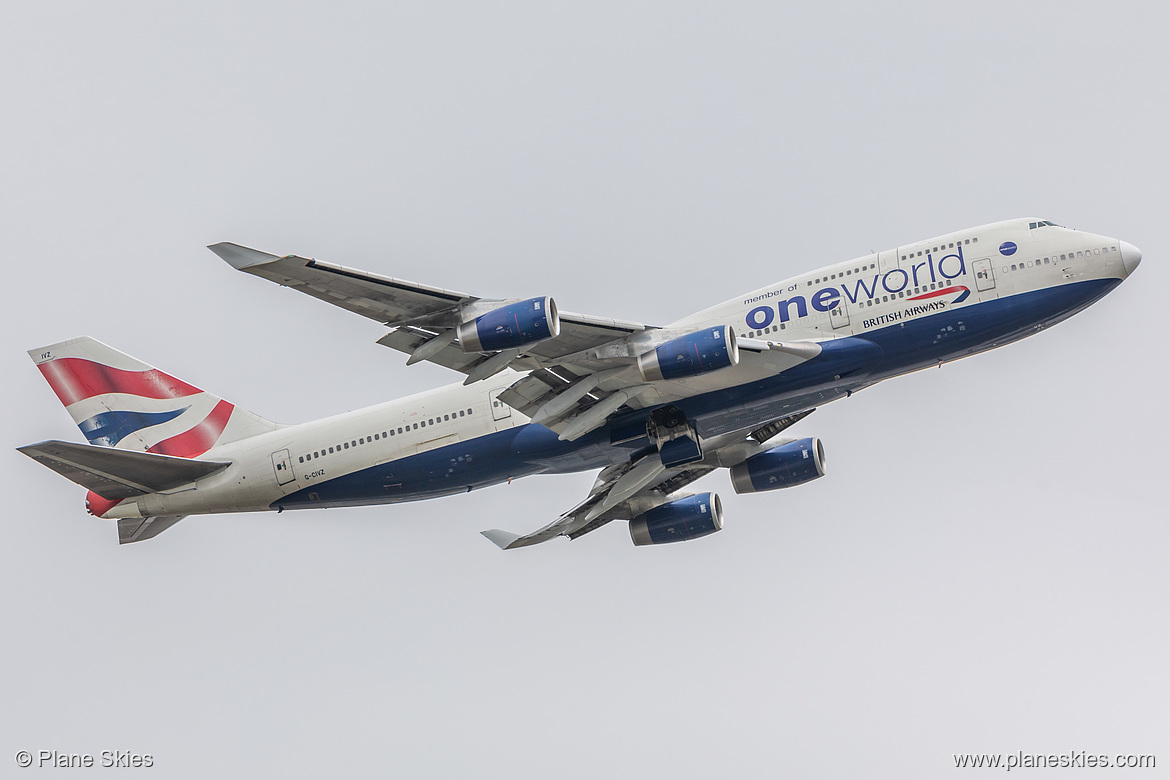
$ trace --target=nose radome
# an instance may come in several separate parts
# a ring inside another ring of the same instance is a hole
[[[1119,243],[1123,264],[1127,275],[1132,274],[1139,264],[1142,258],[1142,253],[1137,247],[1125,241]]]

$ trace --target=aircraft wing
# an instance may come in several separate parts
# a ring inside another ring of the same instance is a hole
[[[656,451],[636,463],[627,463],[617,470],[606,469],[602,471],[589,496],[575,507],[539,530],[523,535],[495,529],[482,531],[483,535],[502,549],[511,549],[538,544],[562,535],[574,540],[616,519],[630,520],[638,513],[637,508],[643,505],[647,508],[663,503],[674,494],[690,483],[712,472],[719,467],[712,465],[692,464],[676,469],[662,469]],[[637,485],[636,489],[623,499],[617,500],[632,485]]]
[[[459,304],[478,300],[467,294],[395,279],[301,257],[291,256],[281,257],[229,242],[221,242],[208,248],[238,270],[287,286],[326,302],[388,325],[414,321],[440,322],[446,314],[457,312]]]
[[[779,445],[778,435],[810,414],[814,408],[770,422],[747,435],[735,433],[715,437],[702,443],[705,455],[702,460],[672,468],[664,467],[658,452],[651,452],[636,460],[610,466],[600,472],[587,498],[552,522],[536,531],[523,535],[497,529],[486,530],[481,533],[502,549],[513,549],[541,543],[559,536],[575,539],[617,519],[630,520],[654,507],[690,495],[680,492],[694,481],[721,468],[731,468],[764,449]]]
[[[464,373],[466,385],[491,377],[508,368],[525,373],[500,395],[500,400],[571,441],[599,427],[623,407],[638,408],[664,404],[719,387],[722,380],[648,381],[638,366],[639,356],[669,339],[687,334],[626,321],[559,311],[559,331],[518,348],[483,349],[478,338],[461,339],[461,327],[521,301],[479,298],[465,293],[414,283],[296,256],[278,256],[226,242],[208,247],[234,268],[289,287],[381,323],[392,329],[377,342],[408,355],[407,365],[425,360]],[[740,339],[738,351],[742,381],[770,376],[819,355],[820,347],[813,343],[777,344]],[[729,341],[735,341],[727,325]]]
[[[395,329],[378,343],[415,356],[423,342],[433,345],[418,357],[467,373],[487,357],[496,356],[500,351],[465,352],[453,344],[454,330],[472,312],[485,311],[508,301],[484,299],[464,293],[406,281],[297,256],[281,257],[225,241],[208,247],[236,269],[297,290]],[[647,329],[642,324],[592,316],[560,312],[561,333],[555,337],[525,348],[523,354],[539,362],[549,362]]]

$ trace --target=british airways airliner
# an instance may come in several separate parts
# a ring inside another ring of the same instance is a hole
[[[390,329],[377,343],[408,355],[407,365],[427,360],[465,374],[463,383],[296,426],[276,424],[85,336],[28,353],[89,442],[45,441],[19,450],[89,490],[85,506],[95,516],[117,520],[120,544],[150,539],[188,515],[398,503],[458,494],[527,475],[600,470],[586,498],[542,528],[524,535],[489,529],[483,535],[505,550],[564,536],[574,539],[618,519],[627,521],[633,544],[648,545],[700,538],[723,528],[722,507],[716,493],[686,491],[691,482],[725,467],[738,494],[798,486],[826,473],[821,440],[786,433],[814,409],[889,378],[999,347],[1059,323],[1107,294],[1138,267],[1142,253],[1127,242],[1028,218],[967,229],[854,259],[769,285],[661,327],[560,311],[552,298],[487,299],[294,256],[276,256],[227,242],[209,248],[233,267],[383,323]]]

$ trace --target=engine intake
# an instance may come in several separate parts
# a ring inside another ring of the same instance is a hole
[[[724,326],[702,330],[673,339],[638,357],[638,369],[644,382],[686,378],[736,365],[740,359],[733,328]]]
[[[503,306],[462,324],[458,327],[457,334],[461,348],[465,352],[497,351],[521,347],[560,335],[560,324],[556,304],[552,298],[546,296],[533,298]]]
[[[733,486],[737,494],[760,492],[800,485],[823,476],[825,472],[825,459],[823,447],[820,440],[814,437],[788,443],[757,454],[731,468],[730,473]]]
[[[638,546],[661,544],[699,538],[719,531],[723,528],[721,503],[717,494],[708,492],[676,500],[656,507],[630,521],[629,528],[633,543]]]

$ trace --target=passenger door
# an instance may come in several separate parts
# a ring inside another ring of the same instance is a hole
[[[505,419],[511,416],[511,407],[499,400],[498,396],[506,390],[506,387],[502,387],[489,392],[489,402],[492,412],[493,420],[497,421]]]
[[[972,265],[977,291],[983,291],[995,289],[995,281],[992,260],[989,258],[975,260]]]
[[[849,315],[846,303],[844,299],[838,299],[836,307],[829,312],[830,324],[835,329],[845,327],[849,325]]]
[[[288,448],[272,453],[271,457],[278,485],[283,485],[295,480],[296,475]]]

